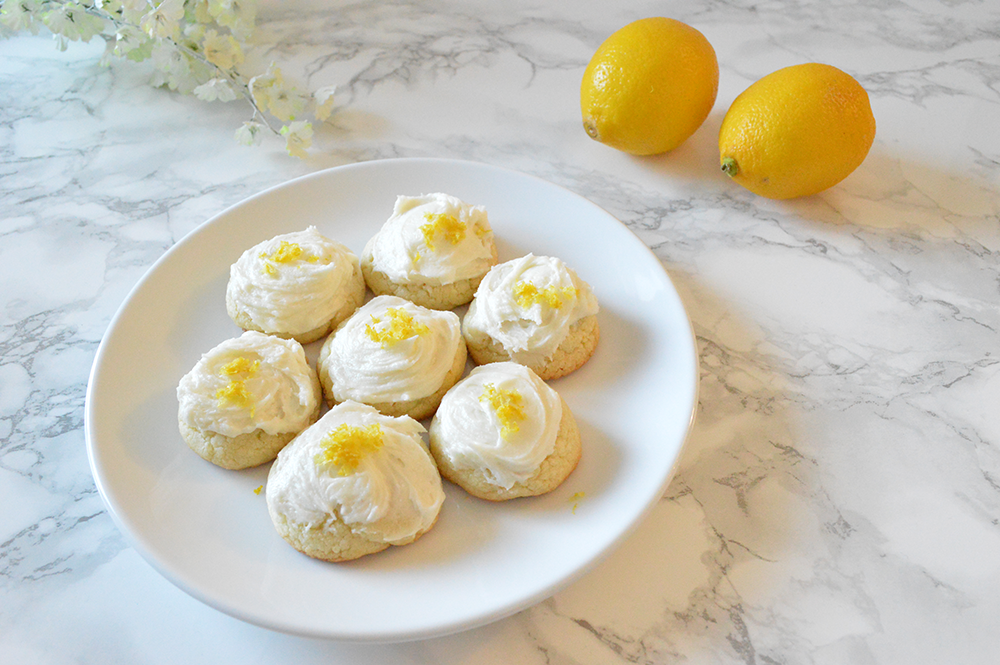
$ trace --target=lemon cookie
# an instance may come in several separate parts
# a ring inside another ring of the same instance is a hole
[[[547,493],[561,484],[578,465],[582,449],[578,429],[571,411],[561,397],[529,368],[513,362],[500,362],[477,367],[446,394],[430,425],[430,448],[442,475],[476,497],[496,501]]]
[[[463,320],[463,332],[471,357],[479,364],[509,360],[528,366],[544,380],[557,378],[580,368],[592,355],[599,341],[598,302],[589,285],[558,258],[529,255],[494,266],[483,279]]]
[[[246,330],[254,330],[297,340],[304,344],[320,339],[331,331],[363,302],[365,294],[364,279],[357,256],[342,244],[323,236],[311,225],[304,231],[278,235],[245,251],[231,268],[226,295],[227,312],[237,325]]]
[[[441,477],[421,438],[424,427],[412,418],[385,416],[369,406],[349,401],[336,406],[296,438],[281,452],[269,471],[266,487],[266,501],[269,514],[278,533],[297,550],[312,557],[329,561],[346,561],[383,550],[392,545],[404,545],[415,541],[435,524],[444,498]]]
[[[227,469],[243,469],[269,462],[296,435],[317,419],[321,404],[321,391],[316,372],[309,366],[302,346],[294,340],[286,340],[249,330],[239,337],[224,341],[203,355],[191,371],[182,377],[177,388],[179,429],[188,446],[206,460]]]
[[[419,420],[431,416],[445,392],[461,378],[465,368],[467,353],[458,316],[452,312],[429,309],[395,296],[377,296],[361,307],[326,339],[320,351],[318,369],[325,396],[330,405],[349,400],[368,404],[389,415],[408,415]]]
[[[368,287],[378,295],[395,295],[429,308],[447,310],[469,302],[483,276],[497,261],[497,250],[486,211],[483,207],[470,205],[453,196],[441,192],[417,197],[399,196],[390,217],[366,245],[361,257],[361,265]]]

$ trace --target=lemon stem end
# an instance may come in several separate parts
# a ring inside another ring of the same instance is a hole
[[[739,166],[736,160],[731,157],[726,157],[721,160],[721,169],[727,176],[732,177],[736,176],[739,172]]]
[[[583,121],[583,125],[586,132],[591,138],[595,140],[600,141],[600,136],[598,131],[597,126],[593,119],[588,118]]]

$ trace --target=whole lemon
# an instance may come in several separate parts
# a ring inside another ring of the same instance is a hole
[[[876,126],[867,92],[853,77],[828,64],[809,63],[780,69],[755,82],[735,99],[722,122],[719,139],[721,169],[740,185],[761,196],[774,199],[784,199],[815,194],[837,184],[851,173],[863,162],[874,140]]]
[[[595,52],[585,71],[581,87],[581,109],[585,131],[594,139],[622,151],[639,155],[657,154],[674,149],[686,140],[704,121],[714,104],[718,89],[719,69],[715,51],[706,38],[696,29],[679,21],[661,16],[635,21],[615,32]]]

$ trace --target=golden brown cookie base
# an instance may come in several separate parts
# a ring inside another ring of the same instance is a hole
[[[491,483],[481,469],[457,469],[451,466],[440,450],[440,444],[435,435],[436,430],[431,430],[430,441],[430,449],[437,463],[442,476],[462,488],[470,494],[479,498],[492,501],[503,501],[515,498],[540,495],[550,492],[560,485],[572,472],[577,466],[582,455],[582,445],[576,421],[567,404],[563,401],[561,418],[554,449],[543,461],[534,475],[523,482],[515,483],[509,490]]]
[[[469,329],[463,325],[463,335],[467,342],[470,356],[479,365],[496,362],[509,361],[517,362],[530,368],[543,380],[552,380],[566,375],[574,371],[586,363],[594,353],[600,337],[597,315],[590,315],[572,324],[566,337],[557,348],[551,357],[531,362],[526,362],[512,358],[502,345],[487,334]]]
[[[299,431],[276,434],[269,434],[260,429],[233,437],[214,432],[195,430],[183,422],[179,422],[180,432],[187,445],[200,456],[210,462],[225,469],[236,470],[254,467],[272,461],[280,451],[297,435]],[[319,412],[318,407],[308,423],[316,421]]]

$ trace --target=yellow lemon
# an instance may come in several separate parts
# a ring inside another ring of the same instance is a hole
[[[719,140],[721,169],[740,185],[761,196],[774,199],[784,199],[815,194],[837,184],[851,173],[863,162],[873,142],[876,126],[867,92],[853,77],[834,67],[816,62],[788,67],[774,72],[754,83],[736,98],[723,120]]]
[[[585,131],[594,139],[622,151],[639,155],[657,154],[674,149],[686,140],[704,121],[714,104],[718,89],[719,69],[715,51],[706,38],[696,29],[674,19],[655,17],[635,21],[615,32],[597,50],[585,71],[581,87],[581,109]]]

